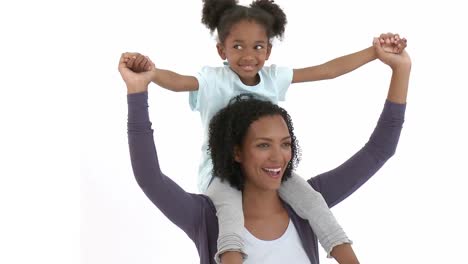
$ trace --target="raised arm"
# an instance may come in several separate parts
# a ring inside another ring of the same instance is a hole
[[[406,101],[411,65],[411,61],[405,50],[400,54],[395,54],[384,52],[379,41],[375,39],[374,44],[378,58],[383,62],[391,67],[392,71],[391,81],[386,103],[377,125],[367,144],[347,161],[335,169],[312,178],[309,181],[313,188],[322,193],[325,200],[330,207],[340,202],[356,190],[381,168],[384,164],[395,152],[404,120],[404,114],[406,106]]]
[[[295,69],[293,71],[293,76],[292,83],[296,83],[314,81],[332,79],[352,71],[373,60],[377,58],[373,47],[370,47],[363,50],[334,59],[320,65],[313,66],[305,68]]]
[[[147,93],[148,85],[150,81],[150,73],[146,72],[139,73],[135,73],[128,69],[122,56],[119,65],[119,70],[127,86],[128,116],[128,138],[131,161],[135,177],[139,185],[150,200],[174,223],[182,229],[193,239],[196,235],[197,230],[201,217],[202,207],[206,205],[206,198],[198,195],[187,193],[169,178],[162,173],[159,164],[148,112]]]
[[[293,70],[293,78],[292,83],[294,83],[332,79],[340,76],[352,71],[377,58],[377,55],[373,46],[372,46],[363,50],[337,58],[320,65]],[[379,38],[380,43],[385,52],[394,53],[400,53],[406,46],[406,39],[402,39],[396,34],[388,33],[386,34],[381,34]]]
[[[159,86],[172,91],[176,92],[193,91],[198,90],[199,85],[196,77],[192,76],[182,75],[172,71],[156,68],[154,64],[148,57],[138,53],[125,53],[123,56],[126,63],[127,67],[133,71],[138,73],[147,71],[151,72],[151,81]]]

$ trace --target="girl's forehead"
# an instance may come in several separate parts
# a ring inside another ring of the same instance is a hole
[[[268,39],[266,30],[263,26],[259,24],[254,22],[244,21],[240,21],[232,26],[228,33],[227,38],[233,40],[246,39],[250,39],[261,40]]]

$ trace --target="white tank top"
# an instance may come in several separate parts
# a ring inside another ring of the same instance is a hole
[[[244,234],[245,250],[248,256],[248,258],[243,262],[246,264],[260,263],[271,264],[279,264],[290,263],[299,264],[306,263],[310,264],[310,261],[302,245],[302,243],[295,227],[290,219],[288,227],[283,235],[277,239],[268,241],[259,239],[252,235],[244,226]]]

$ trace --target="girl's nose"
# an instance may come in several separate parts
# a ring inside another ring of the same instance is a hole
[[[251,54],[247,54],[242,57],[242,62],[251,62],[255,60],[254,56],[250,55]]]
[[[254,60],[255,58],[255,51],[250,49],[245,49],[242,54],[242,59],[245,60]]]

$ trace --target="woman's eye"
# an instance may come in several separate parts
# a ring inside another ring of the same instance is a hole
[[[270,145],[266,143],[260,143],[262,144],[258,144],[257,147],[262,148],[266,148]]]
[[[284,145],[282,146],[290,148],[291,147],[291,143],[290,142],[286,142],[282,144]]]

